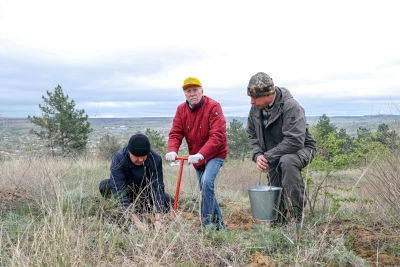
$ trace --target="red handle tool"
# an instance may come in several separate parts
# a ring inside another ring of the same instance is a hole
[[[182,172],[184,163],[184,161],[188,159],[189,158],[180,157],[176,157],[175,160],[180,160],[180,165],[178,179],[177,183],[176,192],[174,200],[173,213],[174,216],[176,216],[176,212],[178,203],[179,193],[181,180],[182,176]]]

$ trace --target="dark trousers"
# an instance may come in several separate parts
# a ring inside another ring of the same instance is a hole
[[[285,221],[286,212],[289,212],[291,216],[299,220],[302,214],[304,206],[306,205],[307,199],[305,189],[305,185],[300,171],[306,166],[308,162],[304,160],[296,154],[286,154],[281,157],[277,167],[270,168],[269,173],[269,185],[283,188],[282,189],[282,197],[280,207],[279,220]]]
[[[133,186],[128,186],[125,193],[128,197],[133,207],[135,213],[147,213],[153,211],[154,204],[153,195],[150,190],[145,190],[139,193],[135,191]],[[105,179],[100,182],[99,189],[101,195],[105,198],[111,198],[112,194],[110,186],[110,179]],[[164,200],[163,213],[169,212],[171,208],[174,204],[174,199],[168,194],[164,191]]]

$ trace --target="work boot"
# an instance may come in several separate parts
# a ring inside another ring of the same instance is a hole
[[[296,225],[295,226],[297,231],[301,230],[302,226],[302,217],[303,219],[302,213],[299,214],[293,217],[288,218],[287,223],[288,224]]]
[[[301,217],[292,217],[290,218],[289,218],[285,224],[285,226],[286,224],[289,230],[289,228],[293,228],[295,227],[297,231],[300,231],[302,226],[301,223],[302,221]]]

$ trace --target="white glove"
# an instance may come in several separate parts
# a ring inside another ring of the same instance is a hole
[[[190,155],[188,158],[188,163],[191,164],[189,163],[195,164],[199,162],[199,161],[204,159],[204,157],[200,154],[198,153],[194,155]]]
[[[170,152],[166,154],[165,157],[167,161],[175,161],[176,157],[178,156],[176,152]]]

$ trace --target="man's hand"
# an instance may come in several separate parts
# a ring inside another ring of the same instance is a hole
[[[266,158],[265,159],[264,155],[259,155],[256,160],[256,164],[257,168],[258,169],[263,172],[268,172],[269,168],[268,162]]]
[[[163,225],[161,221],[162,215],[161,213],[156,213],[155,216],[154,222],[154,226],[157,231],[161,231],[165,232],[166,230],[165,226]]]
[[[143,224],[140,220],[136,215],[137,214],[132,214],[130,218],[139,229],[144,232],[147,232],[147,228],[145,224]]]
[[[157,231],[161,231],[165,232],[166,230],[165,226],[162,224],[160,220],[155,220],[154,222],[154,226]]]
[[[195,164],[199,162],[199,161],[204,159],[204,157],[200,154],[198,153],[194,155],[190,155],[188,158],[188,163]]]
[[[176,152],[170,152],[166,154],[165,157],[167,161],[175,161],[176,157],[178,156]]]

